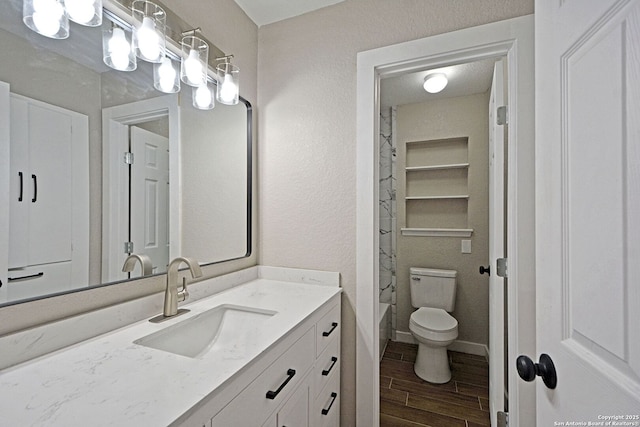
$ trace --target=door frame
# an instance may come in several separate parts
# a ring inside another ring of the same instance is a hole
[[[121,270],[124,257],[124,242],[128,241],[129,183],[128,170],[122,166],[125,152],[129,152],[129,126],[168,116],[169,124],[169,150],[170,154],[169,167],[170,190],[169,199],[169,225],[170,255],[171,259],[180,254],[181,214],[179,197],[181,184],[180,160],[180,113],[177,95],[166,95],[150,99],[133,102],[103,109],[102,113],[103,133],[103,156],[102,263],[102,283],[128,279]]]
[[[509,256],[509,311],[508,320],[509,360],[515,360],[518,354],[535,351],[535,258],[534,117],[534,79],[533,14],[362,52],[357,54],[357,173],[356,328],[356,420],[358,426],[379,426],[379,359],[378,320],[379,212],[378,208],[379,108],[380,79],[426,67],[440,67],[499,56],[507,57],[509,118],[508,139],[510,145],[508,154],[507,225],[508,230],[507,249]],[[510,421],[522,427],[535,425],[535,389],[516,379],[515,364],[509,363],[509,383]]]

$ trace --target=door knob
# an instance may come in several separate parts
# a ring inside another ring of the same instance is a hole
[[[485,274],[485,273],[490,276],[490,266],[484,267],[485,266],[480,266],[479,269],[479,273],[481,274]]]
[[[530,382],[534,380],[536,376],[540,376],[546,386],[550,389],[555,389],[557,384],[557,379],[555,367],[552,360],[548,354],[540,354],[539,363],[534,363],[529,357],[522,355],[518,357],[516,363],[519,376],[525,381]]]

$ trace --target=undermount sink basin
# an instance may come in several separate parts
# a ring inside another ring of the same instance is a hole
[[[273,311],[234,305],[225,304],[213,308],[161,330],[134,341],[136,344],[193,358],[198,358],[209,352],[217,346],[224,346],[229,345],[243,336],[243,332],[249,331],[254,325],[258,325],[278,312]]]

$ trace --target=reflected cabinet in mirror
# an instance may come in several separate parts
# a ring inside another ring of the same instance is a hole
[[[56,41],[32,32],[22,23],[22,0],[7,0],[0,5],[0,120],[6,136],[0,137],[0,155],[9,160],[9,170],[0,173],[0,190],[10,197],[0,208],[0,221],[6,221],[0,240],[1,274],[0,305],[4,305],[141,277],[141,262],[136,262],[132,272],[122,272],[125,261],[132,253],[149,262],[152,275],[165,273],[169,260],[179,255],[193,257],[203,265],[249,256],[251,251],[251,105],[243,99],[236,105],[217,105],[211,110],[199,110],[192,106],[191,87],[184,86],[179,93],[165,94],[154,89],[152,65],[139,60],[136,71],[119,73],[102,62],[102,29],[71,24],[70,38]]]

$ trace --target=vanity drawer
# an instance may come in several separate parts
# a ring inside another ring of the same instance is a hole
[[[316,398],[329,381],[332,379],[336,372],[340,372],[340,334],[338,330],[337,335],[331,340],[322,354],[317,358],[313,374],[313,389],[312,398]]]
[[[340,329],[340,305],[338,304],[333,308],[318,321],[316,325],[316,358],[322,353],[334,336],[339,335]]]
[[[313,402],[309,419],[311,427],[338,427],[340,420],[340,375],[336,374],[331,374],[328,382]]]
[[[308,332],[295,343],[280,357],[263,372],[212,419],[212,427],[245,426],[260,426],[265,420],[265,416],[275,411],[281,403],[285,402],[290,394],[304,379],[314,360],[314,328],[310,328]]]

